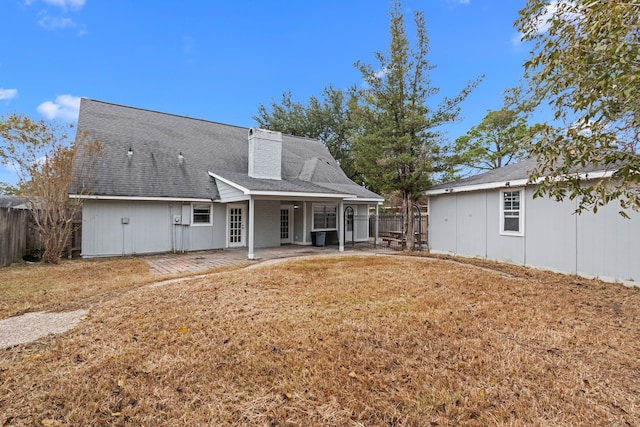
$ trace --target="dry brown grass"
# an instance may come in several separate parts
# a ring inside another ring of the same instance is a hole
[[[0,352],[0,425],[226,425],[419,426],[640,425],[640,318],[640,293],[635,289],[513,267],[506,273],[449,261],[400,257],[345,257],[302,260],[222,273],[156,288],[144,287],[95,307],[87,320],[71,333]]]
[[[60,264],[15,264],[7,268],[0,268],[0,319],[35,311],[62,311],[71,310],[79,307],[86,308],[92,305],[118,296],[127,291],[153,282],[204,275],[209,273],[231,271],[243,268],[249,264],[237,264],[175,274],[151,274],[148,262],[140,258],[109,258],[107,259],[81,260],[62,260]]]
[[[0,269],[0,319],[27,312],[47,310],[64,310],[79,304],[86,304],[87,300],[102,295],[109,296],[120,291],[158,280],[149,271],[149,266],[144,260],[133,258],[117,258],[100,260],[64,260],[59,264],[17,264],[10,267]]]

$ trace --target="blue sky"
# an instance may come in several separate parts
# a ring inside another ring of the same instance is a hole
[[[181,1],[147,0],[0,0],[0,116],[15,112],[23,113],[33,118],[75,122],[80,96],[120,104],[242,126],[253,126],[258,105],[278,101],[284,91],[291,91],[295,100],[306,101],[310,95],[319,95],[328,84],[341,89],[361,82],[360,74],[353,65],[358,59],[375,67],[374,52],[388,50],[389,2],[385,0],[320,0],[312,2],[288,0]],[[433,85],[441,88],[441,95],[454,95],[470,80],[484,73],[487,77],[463,105],[462,122],[447,127],[450,140],[463,134],[482,119],[488,110],[501,108],[503,90],[518,83],[529,49],[519,42],[513,23],[526,0],[405,0],[402,7],[410,20],[414,9],[424,11],[431,44],[429,59],[437,67],[431,75]],[[0,181],[15,182],[14,174],[0,164]],[[413,39],[412,21],[407,23],[407,32]]]

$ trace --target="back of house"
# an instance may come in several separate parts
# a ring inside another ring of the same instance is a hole
[[[370,207],[382,202],[382,198],[350,180],[320,141],[259,129],[251,129],[82,98],[77,137],[98,142],[101,146],[87,179],[77,179],[69,196],[84,199],[82,226],[82,256],[91,257],[245,247],[251,259],[254,248],[279,246],[283,244],[311,245],[314,236],[321,231],[342,248],[345,241],[365,241],[369,238],[367,217]],[[352,217],[345,219],[345,212],[351,212]]]

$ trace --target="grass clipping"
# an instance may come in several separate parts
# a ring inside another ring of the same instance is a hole
[[[159,288],[140,288],[100,305],[74,332],[0,353],[0,425],[259,425],[388,426],[471,425],[640,425],[640,371],[637,357],[640,352],[640,293],[635,289],[524,269],[509,269],[509,273],[443,260],[382,256],[329,258],[296,261],[212,275]]]

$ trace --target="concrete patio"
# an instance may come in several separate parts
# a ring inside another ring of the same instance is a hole
[[[366,243],[353,245],[347,244],[344,252],[339,252],[337,246],[327,246],[323,247],[288,245],[272,248],[257,249],[254,254],[256,259],[250,261],[247,257],[247,248],[223,249],[176,254],[172,253],[166,254],[145,256],[144,258],[149,264],[152,273],[164,275],[198,272],[220,267],[244,264],[254,264],[266,260],[321,255],[360,253],[364,252],[375,253],[387,253],[394,252],[381,246],[375,248]]]

